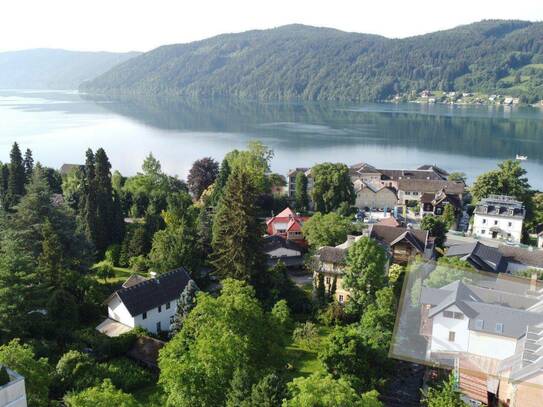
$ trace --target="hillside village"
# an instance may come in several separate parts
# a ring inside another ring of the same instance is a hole
[[[50,399],[82,407],[98,393],[125,400],[128,405],[267,405],[300,406],[309,385],[312,397],[323,397],[331,391],[345,405],[383,406],[416,405],[446,393],[448,380],[455,380],[465,402],[491,404],[501,400],[511,406],[535,406],[543,393],[543,388],[523,385],[529,362],[539,367],[538,341],[540,328],[539,292],[543,270],[543,195],[531,189],[519,161],[506,161],[468,186],[463,173],[451,173],[437,164],[423,164],[413,169],[386,169],[379,163],[324,163],[275,175],[270,169],[274,152],[260,142],[251,142],[246,150],[233,150],[220,164],[208,156],[194,163],[186,181],[162,172],[159,161],[149,154],[138,174],[128,178],[113,170],[104,150],[87,151],[85,164],[65,164],[58,171],[35,163],[30,149],[23,154],[15,143],[9,163],[1,165],[0,194],[2,204],[0,282],[11,289],[0,293],[0,364],[7,366],[8,379],[0,389],[0,401],[7,396],[14,405],[47,405]],[[399,354],[387,357],[396,340],[395,325],[405,310],[402,301],[413,296],[421,310],[410,328],[425,349],[417,364]],[[469,315],[469,330],[501,329],[492,333],[515,340],[506,345],[481,337],[477,345],[462,343],[468,328],[450,328],[446,318],[466,321],[462,315]],[[463,363],[473,353],[496,368],[476,375],[466,373]],[[404,293],[412,288],[411,267],[419,268],[425,264],[418,297]],[[465,278],[479,272],[489,276],[483,289]],[[505,309],[503,321],[486,309],[495,302]],[[447,364],[431,355],[444,352],[459,362]],[[21,381],[25,380],[27,396],[21,394]]]

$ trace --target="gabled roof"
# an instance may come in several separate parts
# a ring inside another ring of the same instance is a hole
[[[317,253],[318,257],[321,262],[337,264],[343,265],[346,264],[347,254],[348,250],[346,249],[335,247],[326,246],[320,248]]]
[[[106,302],[110,302],[113,296],[117,296],[122,302],[132,316],[136,316],[178,298],[185,287],[191,279],[188,273],[184,267],[179,268],[171,271],[158,276],[158,277],[146,280],[135,285],[117,290]]]
[[[380,241],[390,246],[392,246],[403,240],[407,241],[421,253],[424,253],[428,242],[428,231],[410,229],[403,227],[397,227],[378,224],[371,225],[370,237]]]
[[[132,274],[122,285],[123,288],[126,288],[131,287],[147,280],[148,279],[144,277],[137,274]]]
[[[498,249],[494,247],[487,246],[479,242],[464,244],[452,246],[447,250],[446,257],[458,257],[470,263],[475,269],[490,272],[495,272],[502,273],[507,271],[508,262]]]
[[[272,236],[268,236],[264,237],[263,249],[264,253],[268,253],[275,250],[280,248],[284,248],[297,251],[301,254],[304,249],[298,245],[291,240],[289,240],[277,235]]]
[[[534,267],[543,268],[543,250],[539,249],[535,249],[531,250],[521,248],[507,245],[502,245],[498,247],[498,249],[502,255],[506,257],[508,261],[520,263],[525,265]]]
[[[529,299],[515,293],[501,292],[486,288],[464,283],[460,281],[455,281],[439,289],[423,287],[421,294],[421,303],[432,305],[428,315],[431,318],[454,305],[460,309],[469,319],[469,330],[514,338],[519,338],[523,336],[528,325],[543,323],[543,313],[530,311],[530,305],[537,301],[537,297],[533,296]],[[501,324],[502,330],[497,331],[497,324]],[[477,321],[483,321],[479,325]]]
[[[379,220],[378,220],[377,224],[386,226],[395,227],[399,227],[402,225],[401,224],[397,219],[392,216],[388,216],[390,217],[383,218]]]

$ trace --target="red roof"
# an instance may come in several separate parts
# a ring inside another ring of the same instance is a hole
[[[392,216],[390,216],[379,220],[378,223],[378,224],[388,226],[398,227],[401,226],[399,222]]]
[[[287,207],[281,212],[277,216],[269,218],[266,221],[268,232],[269,235],[273,235],[278,234],[275,229],[275,225],[280,224],[286,224],[285,232],[301,232],[303,223],[310,218],[306,216],[299,216],[291,209]]]

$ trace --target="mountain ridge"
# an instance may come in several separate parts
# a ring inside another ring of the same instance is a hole
[[[116,65],[140,54],[136,52],[119,53],[103,51],[94,52],[90,51],[77,51],[52,48],[36,48],[23,50],[0,52],[0,89],[77,89],[82,82],[92,79],[104,73]]]
[[[161,46],[118,65],[107,72],[80,86],[82,91],[93,93],[118,94],[142,94],[209,97],[224,96],[265,99],[338,100],[384,100],[395,94],[431,89],[447,91],[455,90],[489,92],[505,92],[531,100],[543,99],[543,23],[515,20],[486,20],[418,36],[396,39],[372,34],[352,33],[324,27],[317,27],[295,24],[264,30],[253,30],[240,33],[223,34],[194,42]]]

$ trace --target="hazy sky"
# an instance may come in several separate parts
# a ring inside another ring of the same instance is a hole
[[[44,47],[89,50],[125,51],[134,50],[146,51],[163,44],[189,42],[222,33],[244,31],[250,29],[269,28],[292,23],[332,27],[348,31],[379,34],[391,37],[402,37],[430,32],[484,19],[496,18],[503,19],[543,20],[543,0],[350,0],[117,0],[0,0],[0,51]]]

